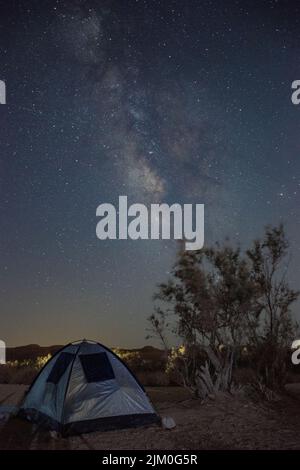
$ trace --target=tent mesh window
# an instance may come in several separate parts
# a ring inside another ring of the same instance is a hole
[[[112,367],[106,353],[102,351],[101,353],[81,355],[79,356],[85,375],[87,382],[97,382],[109,380],[114,379],[115,377]]]
[[[59,356],[54,365],[48,377],[47,382],[54,383],[52,384],[57,384],[72,361],[74,357],[74,354],[69,353],[65,352],[62,352]]]

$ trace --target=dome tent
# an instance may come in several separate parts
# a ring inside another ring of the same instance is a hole
[[[101,430],[115,429],[142,425],[159,422],[159,418],[155,412],[142,386],[123,362],[111,350],[96,342],[84,340],[69,344],[60,350],[48,361],[32,384],[21,406],[20,414],[28,419],[46,427],[60,432],[65,435]]]

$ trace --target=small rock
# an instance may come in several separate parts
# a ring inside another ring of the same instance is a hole
[[[59,436],[58,437],[58,433],[55,431],[49,431],[49,433],[52,439],[53,439],[57,440]]]
[[[163,417],[162,420],[162,427],[165,429],[172,429],[176,427],[176,424],[173,418],[171,417]]]

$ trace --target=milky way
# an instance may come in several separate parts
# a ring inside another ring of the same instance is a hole
[[[0,209],[2,228],[0,236],[1,306],[1,337],[11,344],[38,343],[61,343],[81,337],[97,338],[111,346],[139,346],[145,343],[146,318],[152,311],[152,297],[156,285],[167,277],[174,261],[176,243],[169,241],[99,241],[96,237],[96,207],[103,202],[117,203],[119,195],[127,195],[130,203],[205,203],[205,245],[228,238],[244,247],[254,237],[261,235],[267,223],[285,222],[293,253],[290,268],[290,281],[297,287],[300,256],[298,244],[300,179],[299,138],[300,109],[291,103],[291,82],[300,78],[299,47],[299,10],[297,3],[276,1],[257,2],[237,1],[227,5],[209,1],[129,1],[44,1],[42,9],[35,2],[23,1],[1,7],[0,77],[7,85],[7,104],[0,107],[1,193]]]

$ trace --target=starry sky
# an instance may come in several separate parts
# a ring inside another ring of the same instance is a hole
[[[7,105],[0,105],[0,337],[10,346],[30,343],[59,344],[85,337],[101,341],[109,346],[136,347],[145,345],[147,319],[153,308],[152,296],[158,283],[166,279],[175,259],[176,241],[97,240],[96,235],[96,207],[105,202],[117,204],[119,195],[127,195],[130,203],[205,203],[205,245],[228,238],[244,247],[255,237],[262,235],[265,224],[284,222],[291,246],[289,277],[292,287],[299,287],[300,262],[299,237],[300,213],[300,108],[291,103],[291,82],[300,78],[300,9],[297,2],[241,0],[226,2],[213,1],[109,0],[35,1],[0,2],[0,79],[7,83]]]

